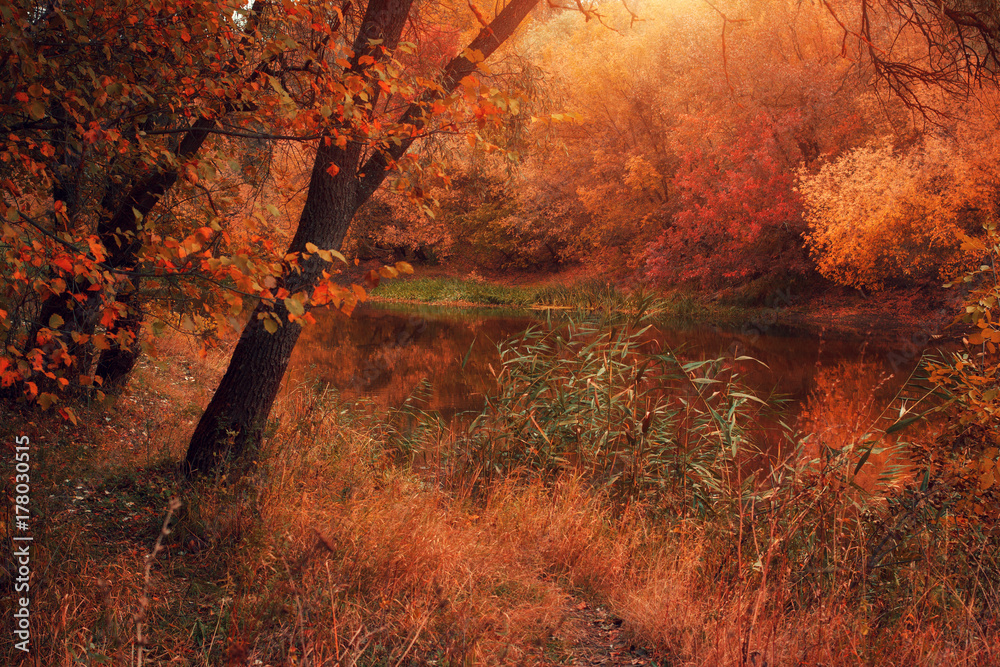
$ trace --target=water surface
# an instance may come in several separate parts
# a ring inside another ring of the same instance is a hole
[[[449,417],[460,411],[479,409],[483,403],[483,395],[495,387],[494,372],[499,367],[496,343],[533,325],[545,326],[546,315],[541,312],[383,304],[364,304],[349,318],[334,310],[316,312],[317,326],[307,327],[293,355],[290,382],[334,387],[350,397],[367,397],[384,407],[398,406],[427,380],[431,390],[425,407]],[[907,341],[871,341],[861,337],[829,338],[818,332],[786,332],[758,324],[733,331],[708,326],[688,327],[657,324],[649,334],[684,359],[749,356],[763,363],[741,362],[738,366],[745,382],[761,396],[779,394],[787,398],[789,413],[794,416],[818,388],[887,405],[917,363],[917,347]]]

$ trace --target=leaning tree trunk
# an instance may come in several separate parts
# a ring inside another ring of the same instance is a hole
[[[212,469],[228,457],[239,459],[252,454],[260,440],[272,405],[276,397],[292,351],[301,331],[301,325],[286,322],[275,334],[269,334],[255,315],[263,310],[258,307],[253,318],[244,330],[225,374],[210,404],[201,418],[191,441],[186,457],[185,466],[191,471]],[[285,319],[286,313],[280,305],[275,311]]]
[[[302,329],[300,324],[288,321],[288,312],[280,300],[269,306],[262,302],[255,309],[238,342],[227,370],[209,405],[200,420],[192,437],[186,457],[186,466],[189,471],[209,470],[227,458],[238,459],[253,451],[258,444],[296,342]],[[289,248],[290,253],[303,252],[308,241],[322,248],[339,248],[359,204],[355,203],[354,184],[348,174],[351,170],[342,168],[336,177],[330,177],[326,170],[329,165],[358,160],[360,148],[344,150],[320,144],[313,170],[307,198],[296,234]],[[315,284],[326,265],[316,254],[302,264],[302,272],[288,277],[283,286],[292,294]],[[268,333],[259,315],[272,312],[282,324],[275,333]]]
[[[227,459],[242,459],[256,449],[302,327],[288,322],[286,309],[279,303],[272,309],[263,304],[256,308],[237,345],[227,371],[194,432],[184,461],[188,472],[209,470]],[[356,141],[341,149],[320,139],[304,207],[289,253],[304,252],[308,242],[325,249],[339,249],[357,209],[367,201],[387,176],[392,164],[406,152],[414,139],[407,138],[384,152],[378,150],[362,164],[362,145]],[[395,49],[413,0],[370,0],[354,47],[353,68],[367,56],[380,57],[379,39],[388,52]],[[472,42],[466,52],[478,51],[488,58],[514,31],[539,0],[512,0]],[[312,289],[326,265],[318,255],[312,255],[300,273],[290,274],[283,285],[291,294]],[[441,89],[449,92],[477,68],[475,64],[460,54],[447,65]],[[400,122],[421,130],[425,123],[424,108],[442,93],[429,91],[403,113]],[[281,317],[282,325],[273,335],[267,332],[257,315],[270,310]],[[374,89],[369,108],[376,108],[379,88]],[[333,177],[327,170],[332,164],[339,168]]]

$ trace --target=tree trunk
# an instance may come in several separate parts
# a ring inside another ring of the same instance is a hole
[[[188,472],[209,470],[225,459],[241,459],[256,450],[301,327],[287,321],[287,312],[278,304],[283,325],[275,334],[268,334],[257,314],[269,309],[259,305],[237,344],[230,366],[194,432],[184,463]],[[295,236],[288,252],[303,252],[308,242],[325,249],[339,249],[356,212],[384,181],[393,163],[409,149],[412,138],[398,142],[385,152],[376,150],[362,165],[362,143],[352,141],[343,150],[320,140],[304,207]],[[394,51],[414,0],[370,0],[353,49],[352,69],[360,70],[364,55],[378,60],[382,52],[372,40],[379,40],[388,52]],[[479,50],[488,58],[513,32],[539,0],[512,0],[470,44],[469,51]],[[283,286],[292,294],[314,287],[327,263],[314,254],[298,273],[289,274]],[[475,64],[459,55],[446,66],[442,89],[452,91],[465,76],[475,71]],[[412,125],[415,133],[424,126],[424,106],[442,94],[429,91],[403,113],[399,122]],[[376,108],[380,88],[373,89],[369,108]],[[339,168],[333,177],[327,170],[332,164]]]
[[[273,308],[261,303],[256,307],[238,342],[226,373],[195,430],[186,455],[185,466],[188,472],[211,470],[223,461],[250,457],[258,446],[275,398],[278,392],[294,346],[301,332],[301,325],[288,321],[288,312],[279,300]],[[352,180],[348,174],[354,170],[344,169],[332,178],[326,172],[328,165],[360,159],[360,147],[342,150],[320,145],[314,166],[306,202],[295,237],[288,252],[302,252],[309,241],[322,248],[339,248],[357,208]],[[316,284],[326,264],[316,254],[302,264],[302,272],[287,277],[283,286],[292,294]],[[269,333],[258,316],[272,311],[283,324],[275,333]]]
[[[141,352],[139,338],[143,322],[143,315],[138,298],[139,278],[132,278],[133,288],[117,295],[117,301],[126,307],[126,315],[116,321],[111,331],[110,348],[103,350],[100,354],[94,374],[102,379],[102,390],[116,392],[124,389]]]
[[[292,351],[301,331],[301,325],[286,322],[275,334],[269,334],[255,314],[263,309],[258,307],[253,318],[243,331],[228,368],[211,402],[199,422],[186,455],[185,466],[190,471],[213,469],[227,459],[247,459],[252,457],[262,436],[270,410],[278,391]],[[287,315],[282,306],[276,309],[282,316]]]

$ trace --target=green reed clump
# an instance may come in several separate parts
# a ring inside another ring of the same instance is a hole
[[[649,326],[641,326],[641,318],[611,326],[591,320],[569,319],[562,323],[532,328],[501,344],[496,392],[488,397],[483,411],[473,420],[460,446],[469,465],[488,475],[506,475],[518,469],[550,474],[564,468],[585,471],[594,481],[631,495],[683,497],[689,507],[703,513],[711,509],[711,498],[733,479],[738,462],[758,450],[751,434],[762,402],[739,384],[731,362],[723,359],[685,361],[653,337]]]

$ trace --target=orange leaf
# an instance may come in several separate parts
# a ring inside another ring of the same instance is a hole
[[[71,422],[76,426],[78,425],[78,420],[76,415],[72,408],[60,408],[59,411],[60,415]]]

